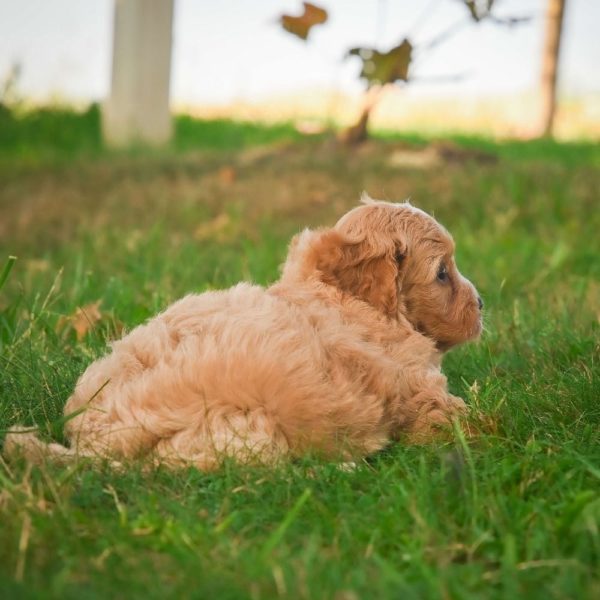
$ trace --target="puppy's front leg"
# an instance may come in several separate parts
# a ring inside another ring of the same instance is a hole
[[[439,389],[429,389],[421,392],[412,397],[405,405],[405,424],[403,428],[408,436],[408,440],[413,443],[423,443],[441,435],[447,434],[451,431],[453,419],[459,419],[467,414],[467,406],[461,398],[451,395],[447,391]]]

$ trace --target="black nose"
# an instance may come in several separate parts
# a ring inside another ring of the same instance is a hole
[[[482,299],[478,295],[478,306],[480,310],[483,308],[484,304]]]

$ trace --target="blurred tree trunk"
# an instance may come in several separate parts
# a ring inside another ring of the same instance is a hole
[[[386,87],[380,85],[369,88],[365,94],[360,116],[357,122],[353,125],[341,131],[337,139],[344,144],[351,145],[359,144],[367,140],[368,136],[368,123],[372,111],[381,98]]]
[[[357,122],[353,125],[341,131],[337,139],[344,144],[351,145],[359,144],[365,141],[368,137],[368,122],[373,105],[367,105],[362,108],[361,114]]]
[[[546,29],[542,60],[542,67],[540,91],[541,109],[541,136],[552,137],[556,107],[556,90],[562,26],[566,0],[547,0],[546,23]]]

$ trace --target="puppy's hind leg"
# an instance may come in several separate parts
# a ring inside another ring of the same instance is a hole
[[[104,458],[89,450],[83,450],[79,448],[69,448],[57,443],[47,443],[39,439],[35,434],[33,428],[18,426],[12,428],[7,434],[4,441],[2,455],[9,460],[22,458],[31,463],[39,465],[47,461],[63,465],[75,462],[80,458]],[[119,467],[120,463],[111,460],[111,466]]]
[[[176,432],[173,436],[161,439],[153,450],[154,464],[164,464],[171,467],[180,467],[193,466],[203,471],[212,471],[218,469],[225,459],[231,459],[242,464],[271,464],[275,463],[288,453],[289,447],[285,437],[275,429],[269,419],[260,411],[246,413],[241,412],[209,419],[199,428],[189,428]]]
[[[56,443],[46,443],[39,439],[35,434],[33,428],[18,426],[13,428],[7,433],[3,447],[3,454],[7,459],[24,458],[30,462],[37,464],[43,463],[46,459],[57,459],[62,462],[68,462],[78,455],[71,449]]]

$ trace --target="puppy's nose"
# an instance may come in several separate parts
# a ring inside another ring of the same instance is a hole
[[[477,299],[478,301],[478,306],[480,310],[483,308],[484,304],[482,299],[479,295]]]

